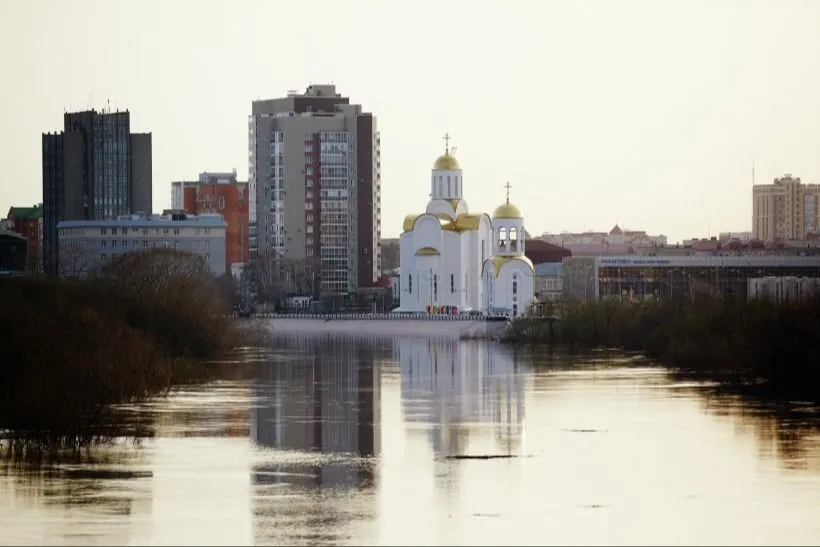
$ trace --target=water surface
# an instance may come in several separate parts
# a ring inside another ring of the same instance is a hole
[[[448,340],[305,337],[290,335],[276,341],[278,350],[247,352],[235,362],[220,364],[221,381],[182,389],[165,399],[129,410],[152,421],[155,436],[136,445],[123,439],[89,451],[81,461],[64,461],[39,472],[6,460],[0,467],[0,544],[296,545],[683,544],[820,544],[820,418],[812,407],[796,404],[774,407],[735,396],[716,396],[708,386],[674,380],[665,370],[611,357],[583,358],[517,352],[488,343]]]

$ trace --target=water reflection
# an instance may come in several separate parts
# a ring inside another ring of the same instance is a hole
[[[348,533],[346,529],[371,519],[375,495],[377,457],[381,451],[379,368],[377,360],[380,346],[371,339],[328,336],[290,336],[276,340],[280,353],[287,357],[272,360],[261,368],[253,387],[255,403],[251,413],[250,437],[262,449],[259,462],[252,469],[251,482],[257,490],[252,507],[254,538],[258,544],[335,544],[359,536],[362,532]]]
[[[92,459],[69,459],[35,469],[0,459],[0,543],[27,544],[383,544],[817,544],[820,539],[820,441],[816,409],[796,404],[769,405],[672,377],[664,369],[604,355],[582,356],[513,352],[498,345],[445,339],[417,340],[291,335],[275,339],[271,347],[238,357],[214,383],[186,386],[160,401],[127,409],[157,433],[137,448],[120,441],[88,451]],[[460,459],[455,456],[504,456],[498,459]]]
[[[421,343],[413,340],[399,340],[394,343],[400,367],[402,406],[406,428],[413,429],[420,425],[429,430],[429,437],[435,455],[441,457],[477,455],[475,449],[484,455],[518,454],[522,451],[527,384],[531,382],[531,370],[529,366],[518,361],[513,352],[503,347],[457,340],[435,339]],[[489,437],[494,441],[494,446],[486,442]]]

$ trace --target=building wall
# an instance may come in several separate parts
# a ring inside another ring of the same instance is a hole
[[[774,180],[772,184],[754,185],[753,190],[753,211],[752,216],[753,236],[758,239],[769,241],[775,239],[804,239],[807,233],[820,233],[820,184],[803,184],[800,178],[787,174]]]
[[[19,234],[9,231],[0,232],[0,272],[25,272],[27,261],[27,242],[26,238]]]
[[[225,273],[225,236],[227,225],[219,216],[202,216],[179,221],[155,215],[147,218],[134,218],[104,221],[63,221],[58,225],[60,256],[59,275],[64,276],[82,276],[114,257],[124,254],[159,247],[173,248],[202,256],[213,274],[218,276]]]
[[[274,253],[298,260],[313,256],[322,263],[322,291],[326,293],[349,293],[360,287],[371,286],[378,277],[380,225],[380,167],[378,137],[374,116],[362,112],[361,105],[349,105],[349,99],[336,93],[334,86],[310,86],[304,94],[293,93],[284,98],[253,102],[249,125],[249,182],[254,193],[249,210],[257,215],[251,221],[251,233],[256,232],[256,248],[259,253]]]
[[[225,273],[230,273],[232,264],[244,264],[250,260],[249,249],[249,200],[248,183],[215,184],[195,183],[183,187],[182,209],[187,213],[197,215],[205,213],[218,213],[223,217],[227,225],[225,240],[226,245],[225,260]]]
[[[128,213],[151,214],[153,210],[152,203],[152,135],[148,133],[130,134],[131,158],[131,207]]]
[[[820,293],[820,278],[814,277],[773,277],[748,278],[748,299],[766,298],[778,303],[783,302],[798,302],[816,298]]]
[[[44,202],[43,225],[43,249],[45,272],[56,276],[59,265],[57,223],[66,220],[98,220],[109,219],[143,210],[150,213],[152,191],[151,134],[130,134],[130,112],[99,112],[90,110],[64,114],[63,133],[43,135],[43,196]]]

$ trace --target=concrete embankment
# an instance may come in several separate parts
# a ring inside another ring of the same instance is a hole
[[[286,333],[317,333],[363,335],[399,337],[453,337],[460,338],[493,339],[502,333],[507,324],[503,321],[464,320],[447,321],[416,319],[394,320],[363,319],[279,318],[261,319],[260,323],[275,332]]]

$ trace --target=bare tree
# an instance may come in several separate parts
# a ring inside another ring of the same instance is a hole
[[[92,253],[78,244],[80,243],[71,242],[60,246],[58,258],[58,273],[60,277],[85,277],[91,275],[95,268],[95,262],[92,258]]]

